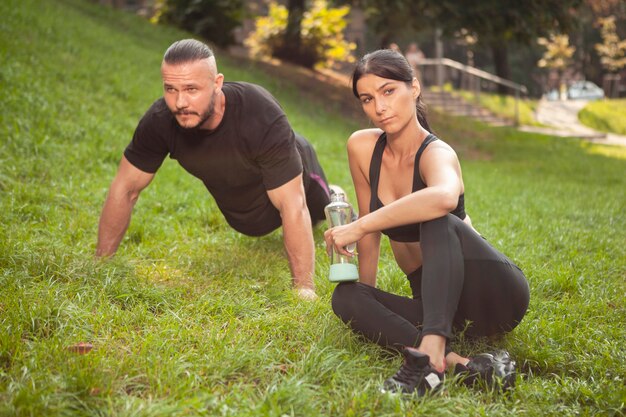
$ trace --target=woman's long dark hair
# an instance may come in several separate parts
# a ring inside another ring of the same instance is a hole
[[[396,51],[388,49],[382,49],[367,54],[359,60],[354,70],[352,77],[352,87],[353,93],[358,99],[357,83],[360,78],[367,74],[371,74],[388,79],[405,82],[407,86],[411,86],[414,75],[412,68],[404,56],[400,53]],[[421,92],[416,101],[417,118],[421,126],[432,133],[426,117],[426,108],[421,98]]]

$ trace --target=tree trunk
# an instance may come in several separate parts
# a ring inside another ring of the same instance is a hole
[[[491,44],[493,62],[494,64],[496,75],[507,80],[510,80],[510,69],[508,61],[508,50],[506,44],[503,42],[496,42]],[[498,93],[503,95],[508,93],[507,87],[498,84]]]
[[[285,43],[290,45],[294,50],[300,48],[301,44],[301,25],[303,16],[305,9],[305,0],[288,0],[288,21],[285,34]]]
[[[312,68],[317,58],[310,53],[302,48],[301,27],[302,20],[305,9],[306,0],[289,0],[287,5],[288,11],[288,21],[282,45],[274,51],[274,55],[278,58],[300,65],[307,67]]]

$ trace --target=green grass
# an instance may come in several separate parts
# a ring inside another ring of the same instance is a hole
[[[579,120],[584,124],[594,129],[605,132],[614,133],[621,135],[626,135],[626,99],[604,99],[606,100],[593,101],[587,104],[578,114]]]
[[[129,230],[116,257],[107,263],[93,259],[98,217],[111,178],[139,117],[161,93],[159,65],[165,47],[186,34],[79,0],[10,0],[0,3],[0,257],[0,415],[229,416],[582,415],[623,415],[626,411],[626,299],[626,157],[614,148],[499,129],[433,114],[432,125],[460,154],[465,177],[467,208],[478,230],[525,269],[532,289],[531,310],[518,328],[502,340],[485,342],[491,347],[507,348],[518,361],[521,375],[516,389],[507,396],[476,392],[450,383],[444,396],[421,400],[397,398],[378,393],[380,382],[397,369],[400,359],[356,338],[332,313],[329,302],[333,287],[325,278],[328,261],[322,249],[322,227],[316,228],[318,302],[300,303],[289,290],[290,279],[279,232],[254,240],[231,231],[201,184],[168,159],[139,201]],[[335,103],[302,95],[285,79],[275,79],[251,65],[236,64],[220,54],[218,61],[227,78],[261,83],[279,98],[295,128],[313,142],[330,179],[352,192],[345,154],[345,140],[359,123],[342,118]],[[382,288],[408,294],[409,288],[384,243],[379,281]],[[66,348],[78,342],[91,342],[95,348],[87,355],[74,354]],[[488,347],[458,340],[454,346],[462,353],[472,353]]]
[[[490,93],[482,92],[476,97],[473,93],[466,91],[457,92],[465,99],[471,102],[478,101],[479,104],[494,114],[511,120],[515,120],[515,96],[507,96]],[[541,126],[535,119],[534,113],[538,103],[536,99],[520,98],[517,103],[518,109],[519,125]]]

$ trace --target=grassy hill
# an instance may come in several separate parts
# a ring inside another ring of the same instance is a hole
[[[99,213],[110,182],[139,117],[161,93],[159,66],[163,51],[173,41],[189,35],[170,28],[155,27],[138,18],[79,0],[6,0],[0,4],[0,406],[0,415],[231,416],[601,415],[619,415],[626,412],[626,244],[626,153],[622,149],[486,127],[469,121],[431,114],[434,129],[457,149],[464,169],[467,207],[477,229],[525,270],[532,288],[529,314],[513,333],[486,346],[457,340],[453,346],[466,355],[492,347],[508,348],[521,367],[517,388],[506,396],[470,390],[450,382],[443,396],[419,400],[383,395],[378,389],[383,379],[396,371],[401,359],[354,337],[329,309],[333,286],[325,280],[328,263],[322,243],[323,226],[316,228],[318,302],[300,303],[289,290],[290,279],[279,232],[254,240],[231,231],[201,183],[168,159],[137,204],[129,230],[115,259],[104,263],[93,258]],[[218,64],[228,80],[247,80],[264,85],[281,101],[294,127],[313,142],[330,179],[353,194],[345,154],[345,138],[364,123],[342,116],[339,102],[299,91],[288,79],[273,77],[257,65],[218,55]],[[379,287],[409,295],[409,288],[385,244],[380,263]],[[82,356],[68,348],[80,342],[92,342],[94,349]]]
[[[578,116],[581,122],[586,125],[597,130],[622,135],[626,135],[626,99],[603,99],[605,100],[593,101],[587,104],[580,112]]]

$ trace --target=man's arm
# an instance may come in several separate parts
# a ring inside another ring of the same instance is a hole
[[[118,171],[110,187],[109,192],[105,201],[99,223],[96,256],[101,257],[111,256],[115,253],[130,223],[131,213],[140,193],[151,181],[154,176],[154,174],[144,172],[135,167],[123,156],[119,166]]]
[[[281,186],[267,191],[270,200],[280,213],[282,220],[284,245],[286,249],[292,275],[294,287],[299,290],[307,289],[314,290],[313,278],[315,257],[313,236],[310,215],[306,203],[306,198],[301,175],[298,176]]]

